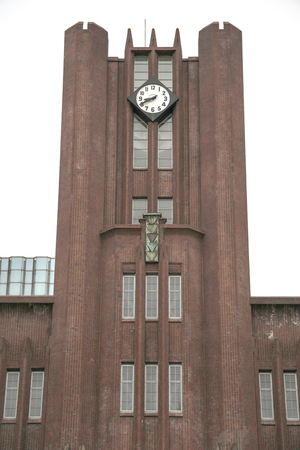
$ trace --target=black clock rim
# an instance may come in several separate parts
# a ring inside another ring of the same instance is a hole
[[[158,121],[160,122],[166,118],[170,113],[170,111],[179,99],[172,91],[159,80],[154,76],[152,76],[134,91],[127,99],[131,104],[136,113],[141,117],[143,121],[150,122],[148,121],[154,122]],[[166,109],[160,112],[156,113],[146,112],[141,109],[138,105],[136,101],[136,96],[138,91],[150,84],[157,84],[166,89],[170,97],[170,101]]]

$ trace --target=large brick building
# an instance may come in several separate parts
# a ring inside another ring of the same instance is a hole
[[[221,30],[216,22],[199,32],[199,56],[182,59],[180,36],[177,29],[173,47],[159,47],[153,30],[149,47],[135,48],[129,30],[123,59],[108,57],[108,36],[105,30],[91,22],[86,29],[79,23],[66,31],[64,73],[61,155],[55,281],[53,296],[54,260],[47,258],[1,258],[0,345],[0,447],[4,450],[62,449],[169,450],[267,450],[300,449],[299,386],[300,360],[300,298],[250,298],[247,222],[242,56],[241,32],[227,22]]]

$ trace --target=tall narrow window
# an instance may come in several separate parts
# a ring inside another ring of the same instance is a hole
[[[9,282],[9,294],[12,295],[23,295],[24,277],[25,271],[24,273],[25,265],[25,258],[19,257],[12,257],[10,259]]]
[[[147,211],[147,198],[134,198],[132,202],[132,223],[135,224],[139,224],[139,219],[143,217],[143,213],[146,213]]]
[[[297,380],[296,373],[286,372],[284,375],[285,400],[286,406],[286,414],[287,420],[299,420],[299,410],[298,399]]]
[[[181,318],[181,276],[179,275],[170,275],[169,278],[169,318],[172,319],[177,318]]]
[[[173,168],[172,130],[172,115],[164,121],[164,122],[160,124],[158,131],[158,168],[162,169],[167,168]],[[172,55],[159,55],[158,60],[158,79],[172,91]]]
[[[30,419],[40,419],[42,416],[43,389],[44,385],[44,371],[33,371],[31,375],[31,388],[30,393],[29,416]]]
[[[158,168],[162,169],[173,168],[173,156],[172,125],[172,116],[169,116],[166,120],[159,125],[158,132]]]
[[[157,319],[158,317],[158,277],[156,274],[155,276],[151,275],[152,276],[148,275],[146,277],[146,319]]]
[[[274,420],[273,394],[272,387],[272,376],[271,372],[260,372],[259,375],[260,398],[261,414],[261,420]]]
[[[158,60],[158,79],[167,87],[171,90],[172,90],[172,56],[170,55],[159,55]]]
[[[50,258],[38,257],[34,259],[34,263],[33,280],[34,284],[33,289],[34,295],[48,295],[49,283],[50,260]]]
[[[150,364],[145,366],[145,412],[158,412],[158,366],[155,364]]]
[[[133,168],[147,168],[148,164],[148,129],[147,125],[140,119],[134,114],[133,133]]]
[[[8,285],[9,264],[9,259],[7,258],[0,258],[0,295],[7,295]]]
[[[120,405],[121,412],[133,412],[134,406],[134,364],[122,364],[121,369],[121,393],[120,397],[121,403],[121,407]]]
[[[182,412],[182,366],[177,364],[170,364],[169,369],[169,408],[170,412]]]
[[[124,275],[123,278],[123,284],[122,313],[122,317],[125,319],[131,319],[135,317],[135,276],[133,275]]]
[[[158,201],[158,212],[161,212],[162,214],[162,218],[166,218],[167,220],[167,224],[173,224],[173,199],[171,198],[159,198]]]
[[[8,371],[6,378],[6,386],[4,406],[4,416],[3,414],[4,419],[16,419],[17,413],[18,392],[19,384],[19,372],[15,371]]]
[[[134,59],[134,90],[135,90],[143,84],[148,78],[148,56],[146,55],[136,55]]]
[[[34,270],[34,258],[27,258],[26,261],[25,279],[24,290],[24,295],[32,295],[33,289],[35,287],[34,282],[34,276],[33,278]]]

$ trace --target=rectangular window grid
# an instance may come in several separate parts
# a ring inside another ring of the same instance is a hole
[[[158,79],[167,87],[171,90],[172,90],[172,56],[170,55],[160,55],[158,58]]]
[[[19,257],[12,257],[10,258],[0,258],[0,295],[14,295],[19,296],[24,295],[28,296],[35,295],[53,295],[54,287],[54,281],[55,259],[46,257],[27,258]]]
[[[122,364],[121,369],[121,397],[120,395],[121,401],[121,412],[133,412],[134,406],[134,364]]]
[[[148,129],[147,125],[140,119],[134,114],[133,131],[133,168],[139,168],[143,169],[147,168],[148,164]]]
[[[31,375],[31,387],[30,392],[29,415],[29,419],[40,419],[42,416],[43,389],[44,387],[44,371],[33,371]]]
[[[169,116],[166,120],[159,125],[158,132],[158,169],[168,169],[173,167],[173,151],[172,144],[173,146],[172,135],[172,116]]]
[[[158,366],[153,364],[145,365],[145,411],[154,413],[158,411]]]
[[[274,420],[274,412],[273,399],[272,380],[272,376],[271,372],[260,372],[259,375],[260,400],[261,412],[261,420]]]
[[[182,366],[180,365],[171,364],[169,367],[169,408],[170,412],[182,412]]]
[[[4,416],[3,414],[4,419],[16,419],[17,413],[18,392],[19,384],[19,372],[12,371],[7,372],[6,381],[5,401],[4,404]]]
[[[158,276],[156,275],[147,275],[146,278],[146,319],[157,319],[158,317]]]
[[[123,278],[123,288],[122,311],[122,317],[125,319],[131,319],[135,317],[135,275],[124,275]]]
[[[135,224],[139,224],[139,219],[143,217],[143,213],[146,213],[147,211],[147,198],[136,198],[132,200],[132,223]]]
[[[136,55],[134,59],[134,91],[139,87],[145,82],[148,80],[148,56],[146,55]]]
[[[172,319],[177,319],[181,318],[181,276],[179,275],[170,275],[169,278],[169,318]]]
[[[166,218],[167,220],[167,224],[173,224],[173,199],[169,198],[159,198],[158,201],[158,212],[161,212],[162,214],[162,218]]]
[[[286,406],[286,414],[287,420],[299,420],[299,410],[298,399],[297,378],[296,373],[286,372],[284,375],[285,400]]]

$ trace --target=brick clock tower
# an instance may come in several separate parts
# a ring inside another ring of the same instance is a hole
[[[2,450],[257,450],[294,450],[300,447],[299,397],[297,388],[300,369],[300,298],[250,298],[247,223],[242,54],[242,33],[227,22],[221,30],[216,22],[200,31],[198,57],[182,58],[180,35],[177,29],[173,47],[158,47],[153,29],[149,47],[134,47],[129,29],[123,59],[108,57],[108,36],[104,29],[90,22],[87,29],[79,23],[66,31],[64,69],[60,179],[54,295],[37,282],[47,273],[38,267],[48,259],[0,258],[2,275],[7,282],[0,284],[0,398],[3,418],[0,428],[0,445]],[[34,288],[25,281],[30,275],[35,281]],[[53,260],[48,264],[54,275]]]
[[[227,22],[223,30],[215,23],[202,30],[199,36],[199,57],[182,59],[179,30],[175,33],[174,47],[158,47],[153,30],[149,47],[135,48],[129,30],[123,59],[108,58],[108,32],[91,22],[86,31],[80,23],[66,31],[64,74],[62,136],[55,286],[45,437],[45,448],[96,449],[172,449],[256,449],[257,443],[253,351],[249,280],[245,172],[242,57],[241,32]],[[172,93],[176,95],[173,105],[167,104]]]

